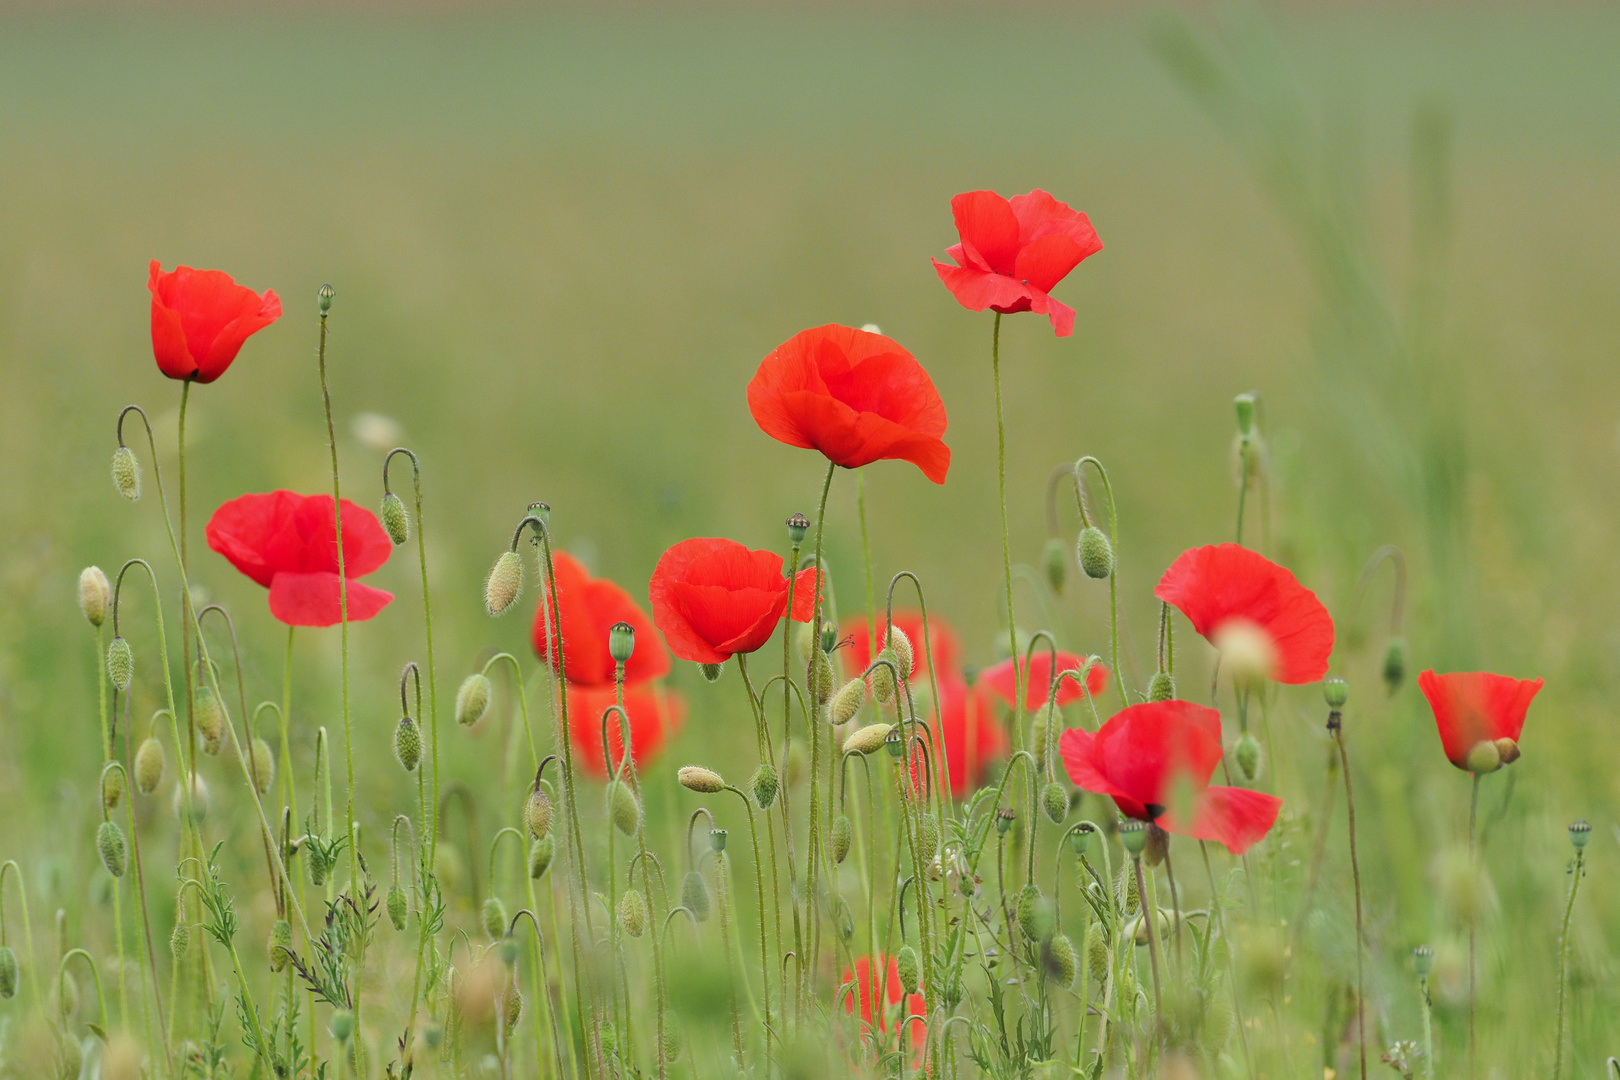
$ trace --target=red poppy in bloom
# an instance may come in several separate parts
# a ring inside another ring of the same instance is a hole
[[[268,588],[270,612],[277,620],[292,626],[331,626],[341,621],[335,513],[331,495],[306,496],[280,489],[266,494],[248,494],[226,502],[215,511],[204,531],[208,546],[257,583]],[[371,619],[393,600],[392,594],[357,581],[385,564],[394,546],[375,515],[345,499],[342,504],[344,574],[347,586],[347,615],[350,622]]]
[[[1180,609],[1198,632],[1218,648],[1243,657],[1243,664],[1253,663],[1278,683],[1299,684],[1317,681],[1326,675],[1334,641],[1334,624],[1324,605],[1287,570],[1257,553],[1232,542],[1191,549],[1179,556],[1162,577],[1155,591],[1156,597]]]
[[[676,657],[700,663],[721,664],[732,655],[757,651],[770,637],[787,609],[789,588],[781,556],[769,551],[755,551],[728,539],[692,538],[670,547],[658,561],[649,588],[653,618]],[[812,568],[799,573],[794,587],[792,618],[803,623],[813,617],[816,570]]]
[[[1439,674],[1426,669],[1419,676],[1418,683],[1433,712],[1446,756],[1457,768],[1470,770],[1470,754],[1483,743],[1491,743],[1497,754],[1486,753],[1483,763],[1477,756],[1473,763],[1481,772],[1492,771],[1498,764],[1508,764],[1519,756],[1517,743],[1531,702],[1545,683],[1542,679],[1524,680],[1483,672]]]
[[[635,649],[625,666],[625,680],[631,684],[667,675],[671,666],[669,654],[653,629],[652,620],[625,590],[609,579],[591,578],[581,563],[567,552],[554,552],[553,564],[562,623],[561,632],[565,669],[562,673],[571,684],[611,687],[615,678],[615,664],[609,652],[609,630],[616,623],[625,622],[636,630]],[[543,588],[532,628],[533,647],[541,659],[551,659],[548,623],[555,623],[555,616],[547,617],[551,591]]]
[[[948,424],[944,405],[927,373],[911,354],[890,338],[877,333],[831,324],[800,332],[769,354],[760,365],[747,390],[750,411],[764,433],[786,444],[822,452],[834,464],[853,469],[884,459],[907,460],[918,466],[930,480],[943,484],[950,462],[950,450],[941,440]]]
[[[624,708],[629,720],[631,746],[636,767],[643,770],[678,733],[685,714],[685,703],[681,695],[649,681],[625,687]],[[616,703],[614,686],[589,686],[568,684],[570,738],[577,760],[588,774],[600,779],[607,777],[608,770],[603,758],[602,719],[604,711]],[[607,720],[608,741],[614,769],[618,768],[623,756],[623,744],[619,717],[614,713]]]
[[[1075,310],[1049,297],[1049,291],[1082,261],[1103,247],[1087,216],[1038,189],[1008,200],[992,191],[972,191],[953,197],[952,211],[961,242],[946,251],[958,265],[952,266],[933,260],[940,279],[962,305],[977,312],[987,308],[1005,314],[1028,311],[1047,315],[1057,337],[1072,334]]]
[[[1030,661],[1025,680],[1024,708],[1029,712],[1047,705],[1053,671],[1052,653],[1048,650],[1038,650]],[[1099,660],[1094,662],[1086,673],[1084,689],[1074,678],[1065,678],[1057,690],[1057,705],[1061,707],[1081,698],[1087,690],[1094,699],[1106,690],[1109,673],[1107,667]],[[984,670],[979,677],[980,684],[987,688],[1009,708],[1013,707],[1016,699],[1014,658],[1008,658]],[[1057,654],[1057,672],[1082,670],[1088,658],[1059,650]],[[1020,656],[1016,666],[1023,668],[1023,660]]]
[[[906,1015],[925,1015],[925,999],[921,993],[906,996],[899,976],[897,959],[891,958],[886,962],[887,973],[883,1004],[874,1017],[873,997],[878,979],[876,969],[883,966],[883,960],[862,956],[853,961],[853,970],[845,969],[841,984],[846,985],[853,981],[857,986],[854,994],[845,996],[845,1013],[854,1013],[858,1000],[862,1021],[870,1028],[875,1024],[877,1032],[887,1032],[892,1014],[897,1022],[903,1022]],[[924,1043],[926,1036],[926,1024],[919,1020],[907,1025],[914,1045]],[[905,996],[905,1007],[903,1015],[896,1007],[902,1000]]]
[[[1269,831],[1279,813],[1281,799],[1249,789],[1209,785],[1209,781],[1222,756],[1220,717],[1218,711],[1183,700],[1136,704],[1113,716],[1094,733],[1078,729],[1067,729],[1059,739],[1059,749],[1073,783],[1084,789],[1112,797],[1121,811],[1129,817],[1155,822],[1167,831],[1199,839],[1219,841],[1235,854],[1242,854]],[[1169,808],[1182,792],[1192,797],[1190,821],[1181,822]]]
[[[161,371],[169,378],[208,383],[218,378],[231,365],[247,337],[276,321],[283,314],[278,296],[269,289],[261,295],[235,283],[231,276],[218,270],[197,270],[183,265],[165,274],[159,261],[153,259],[149,268],[149,289],[151,293],[151,329],[155,359]]]

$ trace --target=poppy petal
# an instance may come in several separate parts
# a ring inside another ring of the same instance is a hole
[[[1168,814],[1160,822],[1167,831],[1177,832],[1197,839],[1220,842],[1234,855],[1241,855],[1267,834],[1275,822],[1282,804],[1281,799],[1258,791],[1236,787],[1212,786],[1203,791],[1199,798],[1191,823],[1183,830]]]
[[[334,572],[278,572],[270,585],[269,604],[271,615],[288,626],[324,627],[336,625],[343,620],[339,597],[339,575]],[[348,579],[347,586],[348,621],[353,622],[365,621],[375,616],[393,600],[391,593]]]
[[[1036,653],[1030,663],[1025,683],[1024,709],[1031,711],[1044,707],[1047,703],[1053,672],[1052,655],[1045,651]],[[1025,666],[1020,657],[1017,663],[1010,657],[988,668],[980,674],[980,679],[1008,708],[1012,708],[1016,700],[1016,673]],[[1061,707],[1080,699],[1088,690],[1094,699],[1105,691],[1109,674],[1107,666],[1096,660],[1085,673],[1085,688],[1072,678],[1065,678],[1058,688],[1057,704]],[[1057,672],[1084,670],[1088,658],[1059,651]]]
[[[1507,738],[1518,742],[1530,703],[1545,683],[1541,678],[1525,680],[1484,672],[1438,674],[1430,669],[1419,674],[1418,683],[1432,710],[1447,758],[1459,768],[1465,768],[1468,754],[1480,742]]]
[[[990,268],[1000,274],[1011,274],[1020,248],[1020,223],[1008,201],[993,191],[981,190],[959,194],[951,200],[952,213],[959,236],[965,245],[970,245]]]
[[[638,769],[646,768],[678,732],[685,717],[685,700],[679,693],[665,690],[654,682],[626,685],[624,692],[624,710],[629,722],[633,760]],[[608,770],[603,754],[604,713],[618,701],[615,687],[588,687],[570,683],[568,687],[570,742],[585,772],[599,779],[607,778]],[[618,768],[623,756],[623,733],[615,712],[606,718],[607,739],[614,769]]]

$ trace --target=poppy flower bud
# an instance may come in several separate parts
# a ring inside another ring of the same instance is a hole
[[[840,937],[846,944],[852,940],[855,927],[852,912],[849,904],[843,896],[839,895],[835,900],[833,913],[836,928]]]
[[[292,934],[290,923],[285,919],[278,919],[273,924],[267,939],[267,953],[272,971],[281,973],[286,967],[291,956]]]
[[[1127,853],[1134,859],[1140,859],[1146,844],[1145,823],[1132,819],[1121,823],[1119,827],[1119,834],[1123,845]]]
[[[902,681],[910,681],[914,668],[915,654],[912,643],[904,631],[897,626],[890,625],[886,640],[886,652],[891,653]]]
[[[520,988],[514,983],[508,987],[506,996],[503,1001],[503,1019],[505,1023],[508,1038],[516,1028],[521,1018],[525,1000]],[[516,947],[514,942],[512,948]]]
[[[1029,882],[1021,890],[1017,905],[1017,919],[1021,932],[1031,941],[1044,941],[1052,935],[1056,923],[1050,902],[1043,896],[1038,886]]]
[[[149,736],[141,744],[137,751],[134,766],[134,776],[137,789],[144,795],[151,795],[162,781],[165,769],[165,753],[161,744],[155,737]]]
[[[481,911],[481,920],[483,928],[488,936],[493,940],[498,940],[505,934],[507,923],[507,913],[504,903],[496,896],[492,895],[484,901]]]
[[[1113,571],[1114,557],[1111,544],[1107,536],[1097,526],[1086,526],[1079,535],[1076,548],[1078,564],[1087,577],[1096,580],[1101,580],[1110,577]]]
[[[1070,809],[1068,792],[1056,781],[1045,784],[1041,796],[1042,808],[1048,818],[1055,824],[1061,824],[1067,817]]]
[[[775,769],[768,763],[762,763],[756,771],[750,782],[750,787],[756,804],[762,809],[768,809],[774,803],[779,787],[779,780]]]
[[[399,546],[405,544],[409,538],[409,520],[405,505],[399,496],[391,491],[384,495],[380,509],[380,516],[385,529],[394,545]]]
[[[1493,741],[1482,741],[1474,746],[1467,755],[1465,761],[1465,769],[1476,774],[1484,774],[1496,771],[1502,765],[1500,749]]]
[[[715,663],[703,663],[699,665],[701,674],[706,681],[713,684],[719,680],[723,672],[723,664]]]
[[[631,624],[621,621],[611,625],[609,632],[609,654],[616,664],[626,664],[634,653],[635,643],[635,629]]]
[[[919,855],[924,861],[931,860],[938,851],[940,839],[940,832],[938,822],[932,813],[926,811],[921,814],[919,823],[920,841]]]
[[[1386,644],[1382,667],[1382,676],[1388,694],[1392,696],[1398,691],[1403,683],[1408,664],[1407,646],[1404,637],[1390,637]]]
[[[202,738],[204,751],[211,755],[217,755],[222,745],[224,736],[224,720],[222,706],[212,687],[205,683],[199,683],[193,694],[193,713],[196,729]]]
[[[103,807],[108,812],[115,810],[121,805],[126,789],[126,782],[123,770],[119,768],[106,770],[102,775],[100,788]]]
[[[680,898],[680,903],[692,912],[694,918],[700,922],[707,921],[711,911],[711,903],[708,888],[701,874],[694,871],[688,871],[683,880]]]
[[[1068,552],[1066,543],[1061,537],[1052,537],[1047,541],[1043,551],[1043,561],[1047,581],[1053,593],[1061,596],[1067,578]]]
[[[896,669],[899,665],[896,656],[892,650],[884,649],[878,655],[868,673],[868,679],[873,698],[881,704],[887,704],[893,700],[896,690]]]
[[[308,852],[308,865],[309,877],[311,885],[318,888],[324,885],[329,865],[328,861],[322,850],[316,847],[309,847]]]
[[[329,312],[336,292],[331,283],[325,283],[319,288],[317,298],[319,314],[324,319]]]
[[[721,775],[709,769],[698,766],[685,766],[678,770],[678,780],[682,786],[699,793],[716,793],[724,790],[725,784]]]
[[[547,835],[553,820],[553,806],[544,788],[536,787],[531,792],[525,804],[525,816],[526,824],[532,836],[536,839],[541,839]]]
[[[786,741],[785,756],[785,769],[786,781],[790,787],[796,787],[802,783],[808,772],[811,762],[803,740],[790,738]]]
[[[111,472],[117,489],[122,496],[131,502],[139,500],[142,490],[142,477],[141,466],[133,451],[128,446],[118,446],[112,458]]]
[[[810,524],[809,519],[801,513],[794,513],[786,522],[790,542],[794,548],[799,547],[805,538]]]
[[[509,550],[501,554],[492,568],[486,581],[485,592],[486,608],[491,616],[499,616],[509,609],[515,602],[521,590],[523,578],[523,570],[521,560],[517,552]]]
[[[18,988],[19,972],[18,960],[13,949],[8,946],[0,946],[0,999],[10,1000],[15,997]]]
[[[1521,755],[1520,749],[1515,740],[1505,737],[1494,740],[1494,744],[1497,748],[1501,764],[1507,766],[1518,760]]]
[[[414,772],[419,764],[423,750],[420,729],[414,719],[408,716],[403,716],[396,727],[394,739],[394,751],[397,759],[406,772]]]
[[[1583,819],[1579,819],[1569,825],[1568,829],[1570,840],[1576,851],[1582,851],[1588,844],[1591,832],[1591,826]]]
[[[1078,961],[1075,948],[1072,942],[1066,935],[1059,934],[1052,939],[1043,955],[1048,971],[1063,989],[1072,986],[1078,970]]]
[[[1161,671],[1156,673],[1151,677],[1148,688],[1148,701],[1153,702],[1161,702],[1175,699],[1176,689],[1174,678],[1167,672]]]
[[[711,848],[714,852],[719,853],[723,852],[726,847],[728,836],[727,830],[721,829],[711,829],[709,834],[710,838]]]
[[[340,1008],[333,1011],[329,1020],[329,1031],[333,1039],[341,1044],[346,1044],[354,1032],[355,1020],[353,1012],[346,1008]]]
[[[390,886],[387,895],[386,906],[390,922],[397,931],[403,931],[406,926],[408,915],[408,900],[404,889],[396,883]]]
[[[264,739],[256,737],[252,740],[249,750],[249,759],[250,773],[256,790],[261,796],[267,793],[273,781],[275,770],[275,758],[270,746]]]
[[[1100,983],[1106,983],[1111,962],[1106,933],[1101,920],[1094,920],[1087,931],[1086,940],[1086,950],[1087,970],[1090,977]]]
[[[127,847],[124,835],[118,825],[113,820],[104,820],[98,828],[96,842],[99,855],[104,866],[114,878],[122,878],[127,866]]]
[[[920,983],[920,964],[915,950],[908,944],[902,946],[898,951],[896,959],[898,976],[902,989],[907,996],[917,994]]]
[[[614,781],[609,787],[609,802],[611,817],[614,825],[623,835],[635,835],[639,827],[641,819],[641,805],[635,793],[623,781]]]
[[[1243,733],[1234,746],[1233,755],[1240,774],[1247,782],[1254,782],[1260,774],[1262,753],[1260,744],[1250,733]]]
[[[1331,677],[1323,680],[1322,684],[1325,702],[1331,710],[1337,711],[1343,709],[1348,699],[1348,684],[1346,680],[1340,677]]]
[[[1005,836],[1011,828],[1015,819],[1015,812],[1009,807],[1003,807],[996,810],[995,825],[999,836]]]
[[[555,836],[549,834],[536,840],[531,844],[528,860],[528,868],[531,879],[537,880],[545,875],[555,856]]]
[[[81,612],[92,626],[99,627],[103,624],[111,603],[111,592],[109,582],[105,574],[99,567],[89,566],[81,572],[78,583],[78,599]]]
[[[172,929],[169,944],[171,956],[177,962],[183,959],[189,951],[191,938],[189,925],[183,921],[177,921]]]
[[[484,674],[475,672],[465,679],[458,690],[456,701],[456,718],[459,725],[469,727],[479,722],[486,713],[490,703],[492,690],[490,681]]]
[[[1421,978],[1427,978],[1432,969],[1434,958],[1434,949],[1427,945],[1420,945],[1413,950],[1413,966],[1416,974]]]
[[[883,746],[892,725],[885,723],[879,723],[862,727],[851,733],[844,741],[842,749],[844,753],[858,752],[864,755],[874,753]]]
[[[865,701],[867,688],[865,680],[857,678],[845,683],[832,698],[829,706],[828,719],[831,724],[836,727],[848,722],[858,713]]]
[[[823,703],[832,697],[836,688],[837,677],[830,659],[827,654],[818,652],[810,668],[810,689],[815,701]]]
[[[108,649],[107,658],[107,672],[114,686],[120,691],[127,691],[132,680],[134,660],[132,650],[126,639],[121,636],[115,636]]]
[[[684,1038],[679,1021],[672,1017],[667,1017],[662,1037],[662,1042],[664,1057],[667,1062],[677,1062],[684,1048]]]
[[[647,928],[648,912],[647,903],[640,891],[632,887],[628,889],[622,894],[619,904],[619,921],[622,929],[631,937],[638,938],[644,934]]]
[[[834,821],[831,832],[831,848],[835,864],[841,864],[847,857],[852,845],[852,822],[846,815],[840,814]]]

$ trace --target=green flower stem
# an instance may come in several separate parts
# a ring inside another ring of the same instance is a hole
[[[1584,872],[1584,850],[1577,849],[1571,873],[1572,878],[1559,940],[1559,968],[1557,1018],[1555,1033],[1555,1057],[1553,1080],[1560,1080],[1564,1061],[1567,976],[1571,919],[1579,885]]]
[[[1362,892],[1356,841],[1355,813],[1348,755],[1339,714],[1336,709],[1330,718],[1329,725],[1333,732],[1337,745],[1346,794],[1349,837],[1349,848],[1355,896],[1357,976],[1357,1021],[1361,1080],[1366,1079],[1366,1033],[1365,1029],[1364,938]]]
[[[1422,1019],[1423,1051],[1423,1065],[1422,1069],[1425,1080],[1434,1080],[1434,1056],[1432,1030],[1432,1006],[1428,976],[1419,976],[1419,987],[1421,1003],[1420,1007]]]
[[[873,579],[873,568],[866,512],[866,504],[864,492],[864,470],[856,469],[858,517],[862,543],[869,656],[877,656],[878,649],[876,644],[877,636]]]
[[[416,454],[403,446],[390,451],[384,462],[384,491],[388,491],[388,467],[395,455],[404,454],[411,460],[414,498],[415,530],[422,587],[429,696],[429,734],[433,799],[429,804],[436,815],[440,782],[438,742],[438,719],[431,602],[428,580],[420,464]],[[433,822],[423,822],[428,832],[428,860],[436,853],[437,820],[435,815]]]
[[[96,990],[101,1027],[105,1031],[110,1030],[102,981],[97,964],[89,952],[82,948],[74,948],[66,952],[60,960],[58,970],[58,986],[66,974],[68,962],[76,957],[82,959],[90,971]]]
[[[1081,477],[1085,466],[1090,465],[1100,475],[1109,504],[1110,542],[1112,553],[1112,567],[1109,576],[1110,602],[1110,659],[1114,680],[1124,706],[1128,708],[1130,704],[1122,671],[1120,670],[1119,629],[1117,592],[1119,549],[1117,503],[1108,474],[1098,458],[1087,455],[1077,460],[1074,468],[1076,499],[1083,521],[1086,517],[1081,491]]]
[[[792,683],[791,668],[792,611],[800,558],[800,544],[794,543],[791,548],[787,578],[788,590],[787,604],[784,611],[782,635],[783,655],[782,685],[783,697],[783,757],[785,765],[791,739],[791,697],[797,687]],[[795,894],[798,887],[791,810],[791,786],[779,772],[779,800],[788,867],[790,900]],[[796,902],[789,902],[793,923],[794,956],[801,964],[804,954],[803,929],[800,910]],[[807,734],[818,726],[815,716],[804,703],[801,694],[801,707],[804,711]],[[810,626],[812,662],[819,648],[819,627]],[[759,709],[763,726],[764,699],[769,690],[768,681],[759,693]],[[780,938],[780,897],[776,896],[779,952],[783,956]],[[795,1023],[802,1019],[802,1003],[795,994]],[[785,971],[781,975],[785,1014],[787,993]],[[795,972],[795,987],[800,984],[800,976]],[[815,775],[812,771],[810,781],[814,787]],[[740,670],[744,658],[738,655]]]
[[[768,1074],[773,1058],[771,1043],[770,963],[766,933],[766,913],[764,893],[764,876],[753,806],[750,797],[733,785],[727,785],[725,789],[735,794],[742,802],[748,818],[753,851],[758,907],[759,939],[762,973],[764,1024],[762,1030]]]
[[[1211,908],[1215,916],[1219,931],[1227,943],[1226,954],[1229,980],[1231,987],[1234,1012],[1247,1074],[1253,1080],[1255,1075],[1253,1061],[1248,1043],[1245,1023],[1233,955],[1233,943],[1225,917],[1224,906],[1221,902],[1219,890],[1210,862],[1206,841],[1200,840],[1199,845],[1209,884]]]
[[[1468,1011],[1467,1074],[1470,1080],[1477,1076],[1476,1065],[1476,993],[1477,919],[1471,912],[1468,921],[1469,944],[1468,953]],[[1472,866],[1477,860],[1477,812],[1481,774],[1473,773],[1472,780],[1469,819],[1469,859]]]
[[[755,720],[759,739],[766,755],[762,762],[770,765],[777,775],[777,799],[782,808],[784,832],[791,837],[791,822],[787,815],[783,797],[789,786],[782,770],[778,765],[765,718],[763,694],[756,694],[747,671],[745,654],[737,654],[736,659]],[[766,809],[767,834],[770,851],[771,894],[777,957],[785,957],[780,896],[780,874],[775,832],[770,823],[770,813]],[[767,1022],[770,1016],[769,971],[768,965],[764,974],[766,982],[765,1007]],[[788,849],[790,891],[796,883],[791,847]],[[762,903],[759,915],[763,932],[766,910]],[[784,987],[783,994],[784,1025],[786,1009],[786,991]]]
[[[811,627],[815,636],[806,675],[811,708],[808,723],[811,733],[810,799],[807,850],[807,877],[804,901],[806,923],[810,937],[809,955],[799,961],[800,986],[798,1012],[802,1015],[819,957],[820,920],[815,901],[822,851],[818,822],[820,815],[820,796],[815,781],[820,768],[821,750],[820,696],[817,691],[815,674],[821,621],[824,571],[822,554],[826,508],[836,465],[829,461],[818,506],[813,560],[816,569],[814,599]],[[829,828],[832,803],[830,754],[827,793]]]
[[[666,1080],[668,1067],[665,1048],[667,987],[664,974],[661,935],[655,931],[650,944],[654,963],[655,995],[656,1053],[660,1080]],[[638,853],[632,861],[639,860],[642,872],[643,891],[649,906],[653,904],[651,869],[652,859],[649,854],[646,842],[646,813],[638,818],[637,837]],[[633,757],[628,717],[620,703],[621,742],[627,749],[623,756],[624,769],[633,790],[639,790],[639,780]],[[622,698],[624,664],[618,664],[616,676]],[[664,888],[665,906],[668,906],[667,888]],[[760,917],[763,931],[763,910]],[[660,875],[662,886],[662,869]]]
[[[727,972],[736,971],[738,977],[730,980],[731,1017],[736,1069],[742,1070],[746,1067],[742,1040],[739,1002],[736,987],[739,980],[746,987],[748,982],[739,969],[733,954],[733,940],[731,928],[729,888],[726,857],[723,851],[716,854],[718,877],[718,903]]]

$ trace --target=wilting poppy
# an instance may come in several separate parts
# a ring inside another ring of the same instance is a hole
[[[925,998],[921,993],[906,996],[899,976],[897,959],[889,958],[886,965],[887,972],[882,1005],[875,1010],[873,1000],[875,985],[878,981],[877,969],[885,966],[882,960],[863,956],[853,960],[853,970],[845,969],[841,984],[856,983],[856,992],[852,995],[845,995],[845,1013],[853,1013],[858,1003],[862,1019],[869,1029],[884,1033],[889,1030],[891,1013],[900,1012],[894,1008],[905,998],[904,1011],[897,1016],[896,1022],[903,1022],[906,1015],[925,1015]],[[926,1037],[926,1024],[919,1019],[908,1026],[913,1044],[922,1044]]]
[[[1239,667],[1257,666],[1258,672],[1286,685],[1314,682],[1325,677],[1334,642],[1334,624],[1324,605],[1288,571],[1258,553],[1232,542],[1190,549],[1177,558],[1161,578],[1154,595],[1177,608],[1188,618],[1197,632],[1222,651],[1242,657]]]
[[[1053,673],[1053,660],[1050,650],[1038,649],[1030,661],[1025,679],[1025,711],[1034,711],[1047,705]],[[1080,699],[1087,690],[1094,699],[1106,690],[1109,673],[1107,668],[1099,659],[1086,671],[1084,688],[1073,678],[1064,678],[1058,689],[1056,699],[1060,707]],[[1009,658],[981,671],[978,681],[1011,709],[1016,700],[1015,678],[1015,658]],[[1057,657],[1057,672],[1083,670],[1087,658],[1059,650]],[[1016,659],[1018,669],[1024,668],[1023,657]]]
[[[608,578],[591,578],[582,563],[568,553],[559,551],[552,555],[562,621],[561,632],[565,669],[562,674],[572,685],[611,686],[615,678],[615,664],[609,652],[609,628],[622,621],[636,630],[635,649],[625,666],[625,678],[630,684],[667,675],[672,664],[664,644],[654,632],[652,620],[626,591]],[[531,633],[534,650],[543,659],[551,659],[548,621],[554,624],[557,617],[546,618],[551,598],[550,588],[542,588]]]
[[[155,259],[149,266],[149,288],[151,295],[151,326],[154,356],[161,371],[169,378],[207,383],[214,381],[231,365],[247,337],[276,321],[283,314],[278,296],[270,289],[261,295],[235,283],[231,276],[219,270],[197,270],[183,265],[165,274]]]
[[[1545,683],[1542,679],[1524,680],[1483,672],[1438,674],[1425,669],[1417,681],[1433,712],[1446,756],[1459,769],[1487,773],[1520,757],[1518,742],[1530,703]],[[1490,744],[1488,751],[1481,744]]]
[[[244,574],[269,590],[269,608],[275,619],[292,626],[329,626],[341,622],[334,500],[328,495],[306,496],[279,489],[270,493],[245,495],[224,503],[215,511],[205,529],[207,544]],[[350,621],[369,620],[393,599],[392,594],[357,581],[385,564],[394,546],[374,514],[345,499],[342,504],[344,572],[347,586],[347,616]]]
[[[977,312],[989,308],[1004,314],[1028,311],[1047,315],[1057,337],[1072,334],[1075,311],[1047,295],[1079,263],[1103,247],[1087,216],[1038,189],[1008,200],[992,191],[972,191],[954,196],[951,205],[960,242],[946,250],[957,266],[933,262],[940,279],[962,305]]]
[[[679,730],[685,714],[685,703],[681,695],[648,681],[625,687],[624,708],[628,717],[633,760],[638,770],[643,769],[659,754]],[[603,713],[617,701],[614,686],[588,686],[569,684],[568,690],[570,740],[578,762],[589,775],[604,779],[609,773],[604,760],[602,737]],[[623,757],[623,742],[619,717],[615,712],[607,717],[607,733],[613,768],[617,769]],[[565,633],[565,658],[569,641]]]
[[[764,433],[788,445],[821,451],[832,463],[853,469],[881,460],[895,459],[913,462],[934,482],[943,484],[950,462],[950,450],[941,440],[948,424],[944,405],[927,373],[909,352],[885,335],[831,324],[800,332],[774,350],[761,363],[747,390],[750,411]]]
[[[1235,854],[1242,854],[1269,831],[1279,813],[1281,799],[1249,789],[1209,785],[1209,781],[1222,756],[1220,717],[1218,711],[1183,700],[1136,704],[1113,716],[1094,733],[1079,729],[1067,729],[1059,739],[1059,749],[1072,782],[1083,789],[1112,797],[1122,813],[1132,818],[1155,822],[1167,831],[1199,839],[1219,841]],[[1184,795],[1190,798],[1190,820],[1179,821],[1171,806]]]
[[[649,590],[653,619],[676,656],[699,663],[721,664],[732,655],[757,651],[770,637],[787,609],[789,588],[781,556],[769,551],[755,551],[727,538],[691,538],[670,547],[659,560],[652,576]],[[813,618],[816,570],[812,568],[799,573],[794,587],[792,619],[803,622]]]

